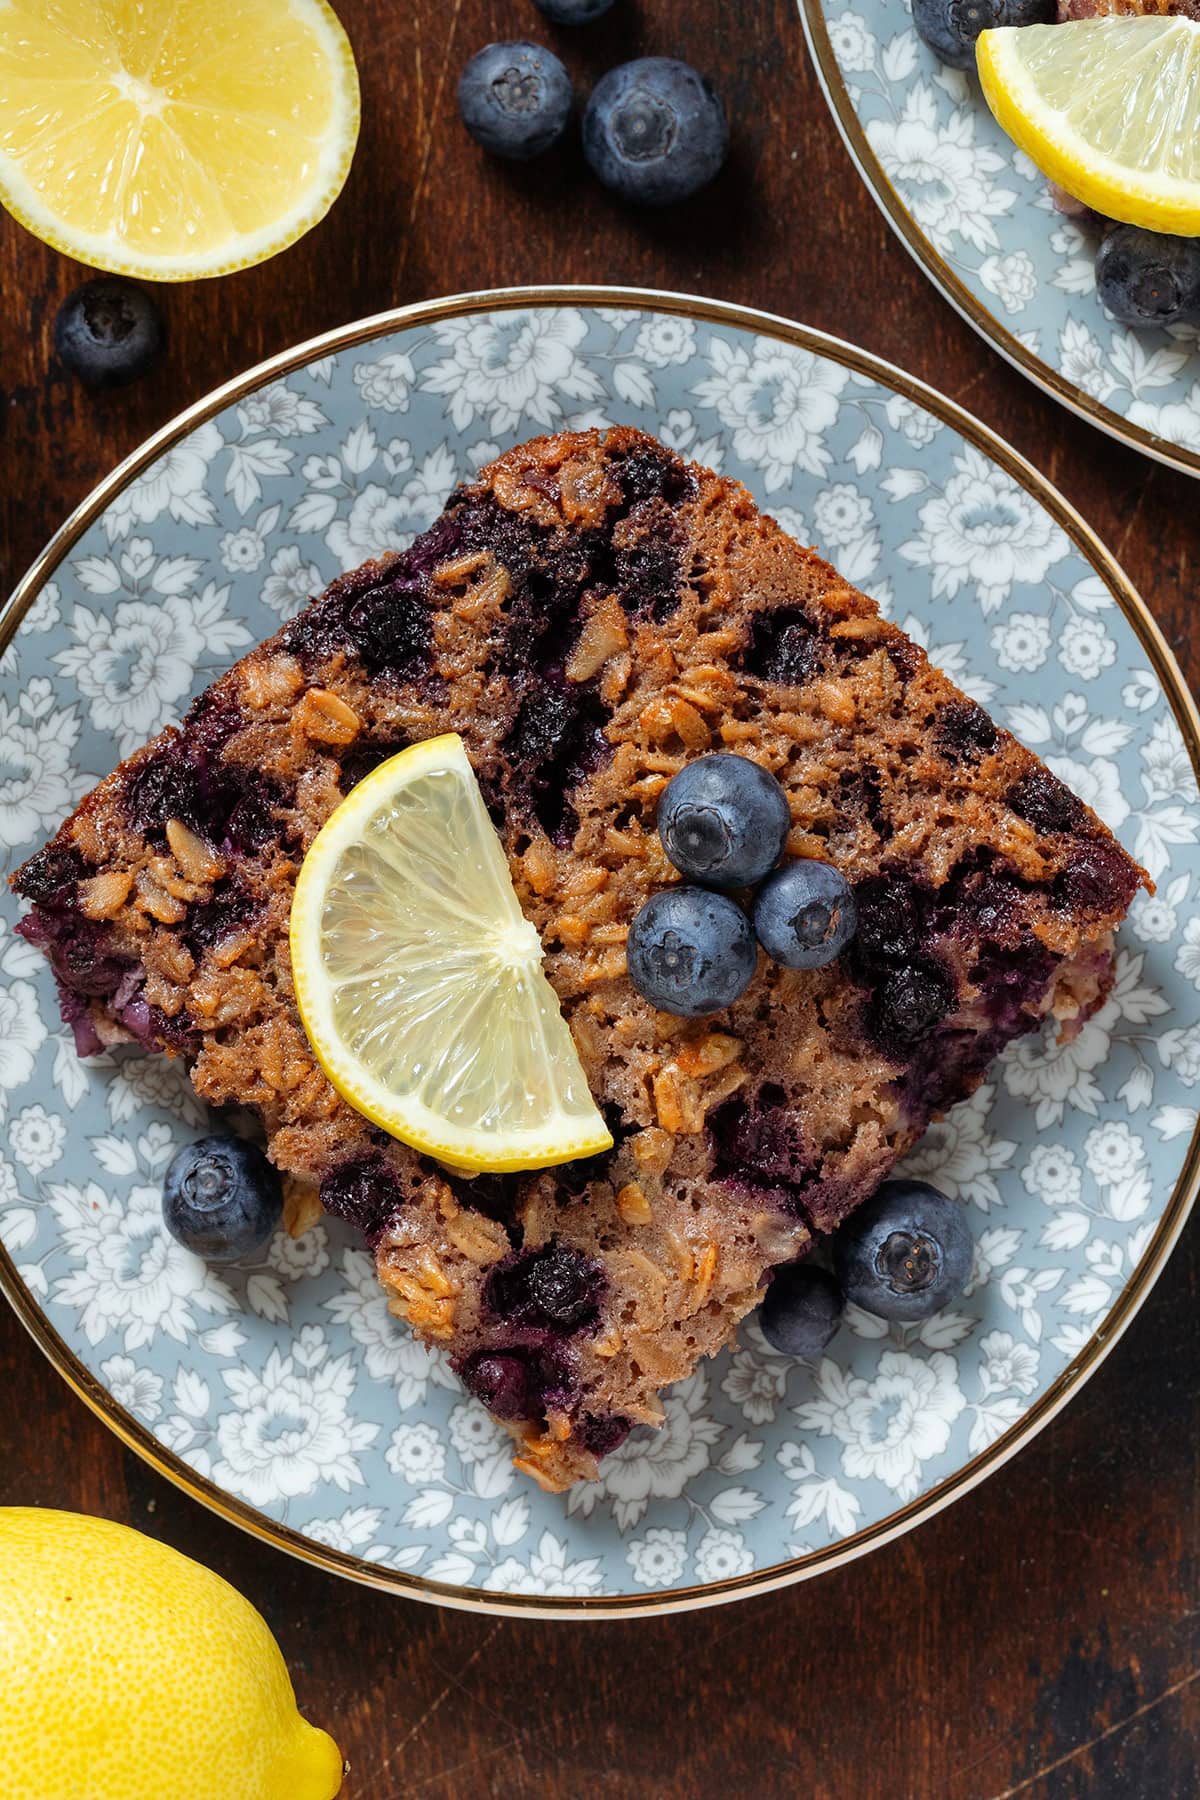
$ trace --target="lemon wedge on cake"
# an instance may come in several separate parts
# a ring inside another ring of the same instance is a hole
[[[977,64],[985,98],[1001,126],[1051,180],[1097,212],[1118,221],[1177,235],[1200,235],[1200,23],[1180,16],[1110,16],[1058,25],[1002,28],[983,32],[977,42]]]
[[[216,275],[262,261],[296,240],[322,218],[346,181],[359,129],[359,91],[354,59],[345,32],[325,0],[131,0],[3,0],[0,4],[0,200],[18,220],[51,246],[97,268],[148,279],[177,280]]]
[[[394,1136],[450,1166],[473,1173],[539,1168],[610,1148],[612,1138],[591,1096],[569,1028],[544,972],[538,931],[522,915],[507,864],[459,735],[448,734],[413,745],[391,758],[355,787],[325,823],[304,859],[292,904],[290,942],[297,1004],[313,1049],[332,1083],[353,1107]]]

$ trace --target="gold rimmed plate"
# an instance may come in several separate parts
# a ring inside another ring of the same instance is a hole
[[[81,792],[341,569],[405,542],[434,519],[452,485],[504,446],[560,424],[633,423],[742,480],[799,538],[819,544],[955,677],[1093,802],[1160,882],[1125,930],[1115,995],[1071,1048],[1027,1040],[1001,1062],[977,1097],[931,1131],[913,1163],[970,1207],[979,1254],[968,1294],[923,1327],[889,1328],[858,1314],[814,1362],[778,1358],[750,1325],[735,1348],[669,1393],[664,1431],[634,1436],[605,1462],[598,1484],[548,1497],[512,1471],[505,1441],[444,1366],[388,1315],[365,1252],[332,1220],[295,1242],[280,1235],[253,1268],[210,1272],[162,1237],[157,1184],[175,1145],[207,1122],[177,1067],[123,1051],[80,1064],[62,1027],[42,961],[12,935],[16,903],[0,908],[0,1286],[64,1377],[125,1441],[181,1487],[270,1543],[351,1578],[448,1605],[545,1616],[630,1615],[710,1604],[797,1580],[862,1554],[931,1515],[1018,1451],[1098,1364],[1144,1299],[1190,1209],[1199,1175],[1200,974],[1184,930],[1200,875],[1200,722],[1169,652],[1119,566],[1057,492],[985,426],[895,368],[799,324],[684,295],[564,287],[456,296],[349,325],[247,372],[176,419],[103,482],[40,556],[0,619],[0,841],[8,870],[39,846]]]

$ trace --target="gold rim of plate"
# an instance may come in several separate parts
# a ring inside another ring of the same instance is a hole
[[[227,1493],[171,1452],[119,1404],[58,1334],[0,1244],[0,1289],[59,1374],[124,1443],[178,1487],[232,1523],[301,1560],[371,1587],[462,1610],[494,1615],[570,1619],[668,1615],[778,1589],[858,1559],[936,1515],[1010,1460],[1046,1426],[1109,1354],[1146,1299],[1188,1219],[1200,1185],[1200,1125],[1198,1121],[1168,1204],[1140,1261],[1101,1326],[1026,1413],[993,1443],[920,1496],[838,1543],[726,1580],[658,1593],[556,1598],[499,1594],[388,1569],[313,1541]],[[1200,710],[1145,603],[1120,566],[1078,512],[1032,465],[974,416],[888,361],[831,336],[772,314],[686,294],[629,288],[567,285],[468,292],[381,313],[317,336],[246,371],[179,414],[122,462],[77,508],[31,566],[0,615],[0,655],[40,592],[84,532],[131,482],[169,447],[231,403],[322,356],[401,330],[469,314],[548,306],[629,308],[677,314],[697,322],[751,332],[825,357],[922,406],[999,466],[1044,507],[1109,588],[1144,650],[1164,690],[1200,781]]]

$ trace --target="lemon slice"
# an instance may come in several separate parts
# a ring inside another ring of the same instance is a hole
[[[1200,235],[1200,24],[1184,17],[1107,17],[1052,26],[1011,27],[986,31],[977,40],[977,65],[986,100],[1001,126],[1051,180],[1100,213],[1123,222],[1180,235]]]
[[[359,130],[359,91],[353,53],[327,0],[111,0],[0,0],[0,201],[39,238],[88,265],[148,279],[179,280],[228,272],[264,260],[298,238],[322,218],[345,183]]]
[[[501,848],[459,736],[450,734],[416,744],[390,759],[359,784],[324,824],[303,862],[292,906],[290,940],[297,1003],[314,1051],[334,1086],[351,1105],[389,1133],[444,1163],[472,1173],[546,1167],[611,1147],[612,1139],[593,1100],[556,995],[541,969],[542,949],[535,927],[522,916]]]

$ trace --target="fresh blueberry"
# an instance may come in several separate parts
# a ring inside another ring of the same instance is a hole
[[[466,64],[458,84],[458,106],[467,131],[487,152],[510,159],[526,160],[542,153],[562,136],[570,117],[573,96],[571,82],[561,61],[550,51],[533,43],[490,43]]]
[[[168,1166],[163,1183],[163,1215],[166,1228],[183,1246],[212,1263],[232,1263],[247,1258],[269,1241],[282,1216],[282,1187],[279,1174],[257,1147],[233,1136],[210,1136],[182,1147]]]
[[[654,1007],[681,1017],[699,1017],[725,1009],[744,992],[756,970],[757,954],[753,931],[744,913],[730,898],[704,889],[680,886],[656,894],[639,910],[630,927],[627,944],[628,973],[634,986]]]
[[[784,1355],[800,1357],[817,1355],[826,1347],[838,1328],[844,1305],[840,1290],[834,1278],[819,1266],[797,1263],[776,1270],[759,1309],[759,1324],[767,1343]]]
[[[974,70],[976,66],[976,40],[982,31],[1001,27],[1054,23],[1056,15],[1055,0],[913,0],[912,17],[917,32],[945,65],[962,70]]]
[[[585,156],[596,177],[627,200],[660,207],[686,199],[708,183],[722,167],[728,147],[728,124],[722,102],[710,83],[687,64],[670,58],[652,57],[628,62],[608,72],[598,83],[588,103],[582,126]]]
[[[732,753],[707,755],[685,765],[665,787],[657,809],[657,826],[666,856],[683,875],[713,888],[731,889],[755,884],[772,868],[782,853],[791,822],[788,800],[778,781],[753,761]]]
[[[144,290],[122,279],[106,277],[89,281],[68,296],[57,313],[54,326],[55,351],[67,369],[91,388],[109,389],[127,385],[146,373],[159,357],[165,345],[165,326],[157,305]]]
[[[833,1241],[835,1270],[846,1300],[879,1317],[904,1322],[918,1321],[940,1310],[963,1291],[973,1266],[973,1243],[964,1208],[929,1185],[913,1180],[897,1179],[886,1183],[840,1228]]]
[[[535,0],[538,10],[551,21],[562,26],[574,26],[589,23],[606,13],[613,4],[613,0]]]
[[[1104,306],[1120,323],[1135,328],[1163,327],[1200,318],[1200,239],[1171,236],[1121,224],[1105,235],[1096,256],[1097,291]]]
[[[761,945],[774,960],[791,969],[821,968],[834,961],[854,935],[857,924],[857,907],[849,883],[835,866],[816,859],[794,858],[768,877],[759,888],[753,902],[754,927]]]

